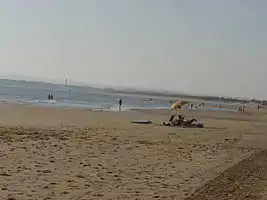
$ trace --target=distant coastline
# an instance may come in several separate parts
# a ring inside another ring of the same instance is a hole
[[[245,103],[250,102],[261,103],[264,101],[253,99],[251,100],[239,99],[228,97],[207,96],[188,95],[184,94],[172,93],[155,92],[145,91],[134,90],[130,91],[119,90],[108,88],[108,91],[112,92],[112,91],[120,93],[129,94],[137,94],[151,96],[163,96],[165,97],[176,98],[195,99],[199,100],[208,101],[228,102],[237,103]]]
[[[82,87],[90,89],[95,89],[100,90],[104,92],[115,93],[127,94],[131,95],[135,94],[136,95],[157,96],[162,97],[176,98],[195,99],[206,101],[230,102],[235,103],[245,103],[250,102],[261,103],[265,102],[265,101],[253,99],[252,100],[232,98],[233,97],[224,97],[200,95],[194,95],[177,93],[173,92],[157,91],[153,91],[138,89],[126,88],[122,89],[118,89],[111,87],[103,87],[91,86],[88,84],[70,84],[69,87],[73,88],[78,87]],[[61,86],[65,84],[53,83],[52,83],[48,81],[30,80],[17,79],[5,78],[0,78],[0,82],[3,81],[8,81],[11,83],[15,81],[17,82],[21,82],[26,83],[24,82],[34,83],[38,84],[39,83],[50,85],[59,85]]]

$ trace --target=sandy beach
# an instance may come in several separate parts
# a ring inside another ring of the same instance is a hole
[[[267,109],[256,110],[256,108],[247,109],[245,113],[232,112],[182,111],[187,117],[194,116],[206,125],[204,129],[192,129],[168,127],[161,126],[162,121],[169,119],[170,111],[159,110],[155,111],[129,112],[96,112],[88,110],[80,110],[28,107],[16,105],[0,104],[0,199],[19,200],[51,199],[60,200],[134,199],[185,199],[189,200],[220,199],[266,199],[267,193],[267,154],[265,149],[267,144]],[[148,119],[154,122],[149,125],[138,125],[129,123],[134,119]]]

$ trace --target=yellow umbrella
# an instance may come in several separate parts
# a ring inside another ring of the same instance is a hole
[[[174,102],[170,108],[170,110],[177,110],[183,108],[181,107],[191,102],[184,100],[179,100],[175,102],[175,104]]]

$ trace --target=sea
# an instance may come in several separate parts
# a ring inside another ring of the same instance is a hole
[[[87,86],[83,86],[71,85],[67,86],[63,84],[56,84],[40,82],[35,82],[19,80],[14,80],[0,79],[0,103],[19,104],[31,106],[52,107],[83,109],[89,109],[103,111],[118,111],[118,102],[121,97],[123,101],[122,111],[131,111],[145,109],[170,109],[171,103],[169,102],[179,99],[179,97],[165,97],[164,94],[159,96],[152,96],[130,93],[132,94],[127,93],[111,92],[107,89],[95,88]],[[205,107],[199,107],[195,106],[195,109],[204,109],[218,111],[236,111],[236,105],[221,103],[223,106],[218,107],[218,102],[213,102],[203,101],[196,99],[189,99],[194,105],[198,105],[200,103],[205,102]],[[53,94],[54,98],[53,100],[48,100],[48,94]]]

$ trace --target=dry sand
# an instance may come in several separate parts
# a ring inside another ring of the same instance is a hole
[[[260,112],[255,109],[250,109],[245,113],[213,112],[198,111],[190,112],[183,111],[188,116],[194,116],[204,122],[206,127],[202,129],[186,129],[160,126],[163,120],[167,120],[169,116],[169,111],[124,112],[95,112],[83,110],[51,109],[1,104],[0,112],[0,199],[18,200],[49,199],[63,200],[132,199],[202,199],[264,199],[267,194],[267,184],[265,172],[267,168],[267,154],[265,149],[267,142],[267,111],[263,108]],[[128,122],[132,119],[150,119],[155,123],[151,125],[136,125]]]

